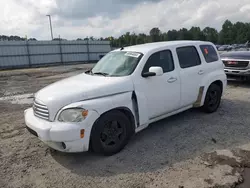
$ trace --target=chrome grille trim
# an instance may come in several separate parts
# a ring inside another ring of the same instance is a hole
[[[36,108],[36,111],[43,113],[44,113],[48,114],[49,112],[50,111],[40,108]]]
[[[224,64],[226,69],[234,69],[241,70],[245,70],[249,68],[249,65],[250,61],[248,60],[244,60],[228,59],[222,59],[223,63]],[[228,62],[236,62],[236,64],[231,64]]]
[[[47,117],[48,113],[43,113],[36,110],[35,113],[41,116]]]
[[[43,119],[48,120],[49,120],[49,111],[46,105],[42,104],[43,103],[36,101],[38,100],[34,100],[33,109],[35,117],[36,116]]]
[[[40,116],[39,114],[34,113],[36,117],[38,117],[42,119],[49,120],[47,117]]]
[[[42,105],[38,103],[35,101],[34,104],[36,107],[41,109],[48,110],[47,106],[46,105]]]

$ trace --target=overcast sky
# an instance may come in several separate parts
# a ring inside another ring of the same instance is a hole
[[[250,0],[0,0],[0,35],[15,35],[33,37],[42,40],[50,39],[50,34],[48,20],[45,14],[51,14],[54,30],[54,36],[70,39],[83,38],[87,36],[101,37],[114,36],[118,36],[128,31],[137,33],[140,32],[148,33],[151,28],[155,27],[159,27],[162,31],[166,31],[170,29],[179,29],[183,27],[189,28],[192,26],[199,26],[203,28],[206,26],[214,27],[220,31],[223,22],[228,19],[234,22],[239,21],[246,22],[250,22]]]

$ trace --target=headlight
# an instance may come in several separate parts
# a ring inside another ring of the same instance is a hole
[[[80,122],[84,120],[87,116],[88,114],[88,110],[86,110],[82,108],[69,108],[71,109],[66,109],[61,112],[58,118],[58,121],[63,122]]]

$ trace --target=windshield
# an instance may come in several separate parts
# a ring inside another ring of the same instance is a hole
[[[142,53],[133,52],[119,51],[113,51],[115,52],[111,52],[104,56],[95,66],[92,70],[92,74],[99,74],[107,76],[123,76],[130,75],[135,69],[138,63],[143,55]]]

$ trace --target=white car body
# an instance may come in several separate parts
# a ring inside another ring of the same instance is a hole
[[[199,45],[211,45],[216,49],[212,43],[199,41],[176,41],[172,42],[164,42],[125,47],[123,51],[134,52],[141,52],[143,55],[133,73],[127,76],[115,77],[95,76],[83,73],[57,82],[46,87],[37,92],[35,96],[36,106],[40,106],[48,115],[47,119],[34,113],[34,108],[25,109],[25,122],[29,130],[38,136],[38,138],[54,149],[65,152],[80,152],[89,150],[91,131],[94,124],[102,114],[113,109],[119,109],[124,111],[133,120],[134,132],[142,131],[151,123],[172,115],[194,107],[199,107],[203,106],[208,87],[215,81],[221,81],[224,92],[226,85],[226,76],[223,69],[223,63],[219,58],[217,62],[211,63],[207,63],[200,49]],[[156,67],[151,67],[151,70],[157,74],[153,77],[142,77],[142,71],[145,64],[151,54],[164,50],[171,50],[175,69],[170,72],[163,73]],[[176,47],[195,46],[201,60],[201,64],[196,66],[183,69],[180,66],[176,51]],[[88,110],[88,115],[84,121],[67,123],[58,121],[58,115],[65,109],[74,108],[80,107]],[[84,131],[84,138],[80,136],[82,128]],[[120,49],[114,50],[119,51]]]

